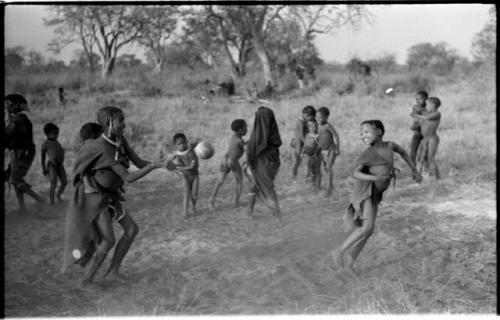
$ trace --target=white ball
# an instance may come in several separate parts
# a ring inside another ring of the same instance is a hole
[[[82,255],[80,251],[81,250],[76,249],[72,251],[72,254],[75,259],[80,259]]]
[[[387,94],[391,94],[389,93],[393,92],[394,89],[392,88],[388,88],[385,92]]]
[[[194,151],[199,158],[204,159],[204,160],[209,159],[213,156],[215,152],[214,147],[210,143],[205,141],[201,141],[195,146]]]

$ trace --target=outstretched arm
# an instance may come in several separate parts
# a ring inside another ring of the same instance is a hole
[[[141,159],[136,153],[131,147],[126,139],[124,139],[124,144],[125,152],[127,156],[137,168],[142,168],[146,166],[152,162]]]
[[[112,170],[121,177],[124,182],[130,183],[135,181],[143,177],[155,169],[160,168],[164,166],[163,162],[151,162],[136,171],[131,172],[126,169],[123,165],[117,164],[111,167]]]
[[[41,159],[42,171],[43,175],[47,175],[46,160],[46,150],[45,145],[42,145],[41,152]]]
[[[398,144],[391,142],[394,152],[398,153],[408,165],[412,171],[413,178],[419,183],[422,179],[421,175],[419,174],[415,165],[406,151],[401,147]]]

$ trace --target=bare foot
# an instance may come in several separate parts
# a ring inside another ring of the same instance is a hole
[[[116,272],[109,272],[105,277],[105,279],[118,282],[122,284],[126,284],[129,283],[129,279],[126,277]]]
[[[342,269],[344,268],[343,263],[343,258],[340,249],[335,249],[333,250],[332,250],[330,254],[331,254],[334,264],[337,268]]]
[[[94,284],[91,280],[83,278],[77,282],[76,288],[79,290],[90,292],[96,291],[95,290],[96,288]]]

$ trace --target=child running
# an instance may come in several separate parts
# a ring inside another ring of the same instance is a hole
[[[340,153],[340,142],[338,133],[328,121],[330,113],[329,109],[325,107],[318,108],[318,143],[321,150],[321,159],[328,177],[327,188],[324,195],[328,198],[331,194],[333,189],[333,165],[337,157]],[[320,173],[318,185],[321,185],[321,175]]]
[[[412,117],[420,121],[421,132],[423,137],[419,152],[418,162],[420,163],[420,173],[423,167],[429,168],[431,176],[434,176],[436,180],[440,179],[440,173],[435,159],[437,150],[440,140],[437,131],[441,118],[441,113],[437,110],[441,105],[440,99],[436,97],[431,97],[427,99],[426,113],[424,114],[412,113]]]
[[[293,137],[290,145],[293,148],[294,162],[292,169],[292,179],[296,179],[298,171],[298,168],[301,162],[301,156],[305,137],[308,132],[307,123],[309,121],[315,121],[316,111],[314,107],[310,105],[303,107],[301,118],[299,117],[294,128],[294,137]],[[306,175],[309,176],[309,171]]]
[[[41,162],[43,174],[49,177],[50,183],[50,190],[49,194],[50,204],[54,204],[55,195],[60,203],[64,200],[61,197],[61,196],[67,184],[67,177],[64,165],[64,161],[65,151],[57,139],[59,135],[59,129],[54,123],[48,123],[42,128],[47,138],[41,146]],[[60,185],[56,195],[55,192],[57,186],[58,178],[60,182]]]
[[[171,171],[176,170],[182,174],[184,181],[184,195],[183,199],[184,217],[187,219],[196,215],[196,207],[199,185],[199,173],[198,169],[199,165],[198,158],[194,150],[195,144],[189,144],[186,136],[182,133],[178,133],[173,136],[173,141],[177,148],[177,151],[174,156],[167,164],[167,169]],[[191,213],[188,213],[189,201],[192,203]]]
[[[24,179],[34,160],[36,150],[33,137],[32,123],[24,111],[29,111],[27,101],[22,95],[16,94],[9,94],[4,99],[6,109],[8,113],[8,121],[5,127],[5,144],[7,149],[9,149],[9,160],[10,160],[6,174],[6,179],[14,188],[19,207],[18,214],[24,214],[28,213],[24,200],[24,193],[33,198],[40,206],[46,203],[45,199],[37,193],[31,189],[31,187]]]
[[[123,234],[116,246],[105,278],[126,284],[127,279],[119,273],[119,268],[133,241],[138,231],[138,226],[121,202],[125,200],[123,196],[123,182],[131,183],[143,177],[155,169],[164,167],[163,161],[149,162],[142,159],[135,153],[123,135],[125,116],[121,109],[114,107],[104,107],[97,112],[97,122],[104,128],[104,133],[97,139],[87,141],[76,155],[73,183],[75,187],[73,198],[70,204],[66,218],[65,247],[63,266],[63,273],[71,262],[85,265],[89,263],[79,283],[80,288],[88,287],[93,281],[95,274],[104,261],[108,253],[115,245],[115,237],[113,229],[113,222],[118,222],[123,229]],[[97,192],[87,193],[82,178],[87,174]],[[135,164],[139,169],[135,171],[129,171],[129,161]],[[97,248],[92,247],[97,242]]]
[[[419,148],[421,142],[423,138],[419,119],[415,119],[412,124],[410,128],[414,132],[412,138],[410,148],[410,157],[413,163],[416,163],[417,152]],[[418,91],[415,96],[416,104],[413,106],[411,115],[416,114],[421,115],[426,112],[426,101],[428,98],[428,93],[425,91]]]
[[[230,137],[228,150],[224,157],[220,167],[221,174],[218,179],[210,199],[210,205],[212,209],[214,209],[216,196],[227,175],[232,171],[234,174],[236,180],[235,199],[235,207],[240,206],[240,198],[242,190],[242,168],[239,162],[239,160],[243,155],[245,147],[245,142],[242,137],[247,134],[247,124],[245,120],[241,119],[236,119],[231,124],[231,128],[234,133]]]
[[[342,244],[331,252],[335,265],[346,272],[351,276],[356,277],[357,275],[353,269],[353,264],[373,232],[379,204],[382,199],[383,192],[387,189],[394,175],[393,159],[394,151],[400,155],[412,170],[413,177],[418,183],[422,179],[415,166],[404,149],[395,143],[382,140],[385,130],[381,120],[369,120],[361,123],[360,131],[361,139],[368,147],[360,156],[356,163],[353,174],[355,181],[354,189],[344,219],[345,224],[349,228],[347,237]]]

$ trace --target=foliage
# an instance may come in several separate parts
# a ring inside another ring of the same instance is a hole
[[[496,9],[495,5],[491,5],[489,12],[489,20],[482,30],[478,33],[475,36],[472,43],[472,49],[475,59],[479,62],[492,63],[496,63]]]
[[[451,72],[455,63],[459,57],[455,50],[448,48],[448,46],[445,42],[441,42],[434,45],[430,43],[421,43],[414,45],[408,49],[407,64],[410,71],[419,71],[430,70],[437,74],[443,75]]]

